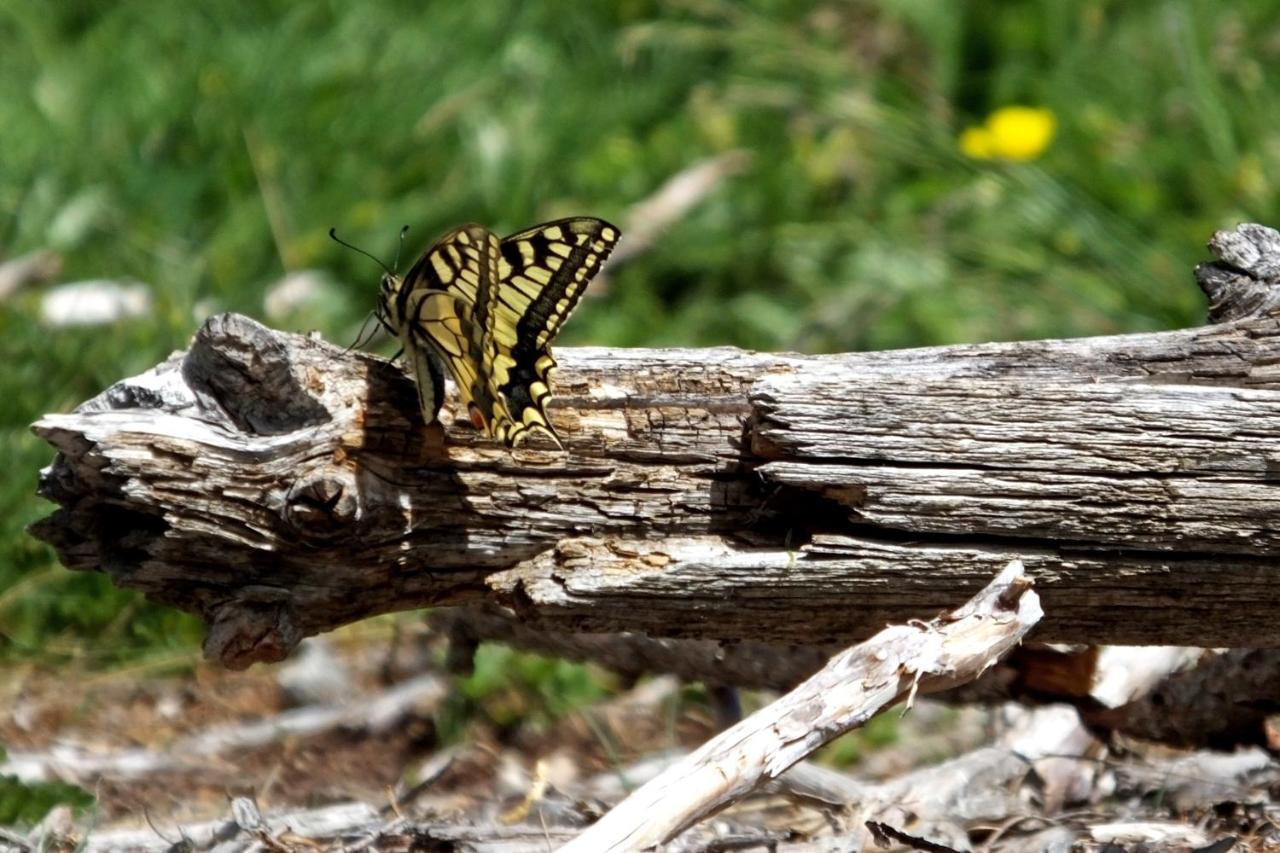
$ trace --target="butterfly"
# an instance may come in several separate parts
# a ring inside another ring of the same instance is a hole
[[[541,224],[501,239],[484,227],[472,224],[451,230],[425,251],[402,278],[390,272],[382,277],[377,315],[379,322],[400,341],[416,380],[421,411],[427,424],[435,422],[444,400],[444,369],[452,376],[469,419],[477,429],[513,448],[538,431],[562,447],[545,409],[551,395],[551,375],[557,364],[549,346],[618,241],[621,232],[611,224],[595,218],[575,217]]]

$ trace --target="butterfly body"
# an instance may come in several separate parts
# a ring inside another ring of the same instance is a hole
[[[469,419],[477,429],[514,447],[537,431],[560,443],[545,410],[551,395],[551,374],[557,366],[549,346],[618,240],[618,229],[599,219],[580,217],[542,224],[500,240],[483,226],[469,225],[454,229],[428,248],[403,278],[389,274],[382,278],[377,318],[400,340],[415,375],[424,421],[434,423],[443,403],[445,369],[453,377]]]

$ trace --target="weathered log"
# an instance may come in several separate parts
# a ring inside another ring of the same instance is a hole
[[[1234,649],[1218,655],[1190,647],[1049,646],[1032,642],[1015,650],[975,681],[938,696],[944,702],[997,704],[1007,702],[1072,704],[1093,731],[1103,737],[1113,734],[1176,746],[1227,750],[1246,745],[1280,749],[1280,742],[1267,722],[1280,702],[1280,649]],[[492,605],[440,608],[429,616],[431,627],[450,638],[452,657],[466,663],[478,642],[498,642],[563,658],[596,663],[629,678],[656,672],[713,685],[788,691],[813,674],[837,650],[829,646],[772,644],[748,640],[731,642],[655,637],[629,632],[607,634],[544,630],[526,624],[510,611]]]
[[[973,592],[1012,558],[1038,580],[1049,613],[1037,638],[1066,641],[1251,646],[1280,644],[1275,485],[1280,458],[1280,320],[1275,315],[1280,234],[1246,225],[1213,243],[1225,261],[1196,271],[1221,325],[1163,333],[811,357],[728,350],[563,350],[552,414],[567,451],[539,447],[512,452],[482,440],[464,423],[423,429],[409,377],[394,364],[227,314],[209,319],[186,352],[112,387],[71,414],[45,416],[34,429],[60,451],[40,486],[62,508],[33,528],[71,568],[100,570],[151,598],[201,614],[212,626],[205,652],[233,666],[281,658],[303,637],[380,612],[434,605],[495,600],[541,628],[812,645],[847,644],[889,622],[929,613]]]

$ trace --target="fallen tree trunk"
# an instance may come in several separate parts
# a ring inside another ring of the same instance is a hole
[[[1038,640],[1199,645],[1280,645],[1272,625],[1280,597],[1274,472],[1280,468],[1280,321],[1273,314],[1280,289],[1280,234],[1246,225],[1212,244],[1223,261],[1196,271],[1219,325],[1164,333],[812,357],[734,351],[563,349],[552,416],[567,448],[508,450],[479,439],[465,424],[422,428],[410,379],[394,364],[227,314],[209,319],[187,351],[106,391],[71,414],[45,416],[33,428],[60,451],[39,489],[62,508],[32,528],[72,568],[108,571],[118,584],[201,615],[212,624],[205,653],[233,666],[281,658],[303,637],[381,612],[435,605],[495,600],[541,628],[809,645],[843,644],[971,594],[1013,558],[1037,580],[1047,613]]]

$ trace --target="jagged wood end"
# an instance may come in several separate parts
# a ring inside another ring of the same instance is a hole
[[[1199,265],[1195,271],[1197,282],[1209,300],[1209,322],[1222,323],[1253,317],[1272,315],[1280,308],[1280,231],[1259,224],[1244,223],[1231,230],[1217,231],[1209,243],[1209,248],[1220,261]]]

